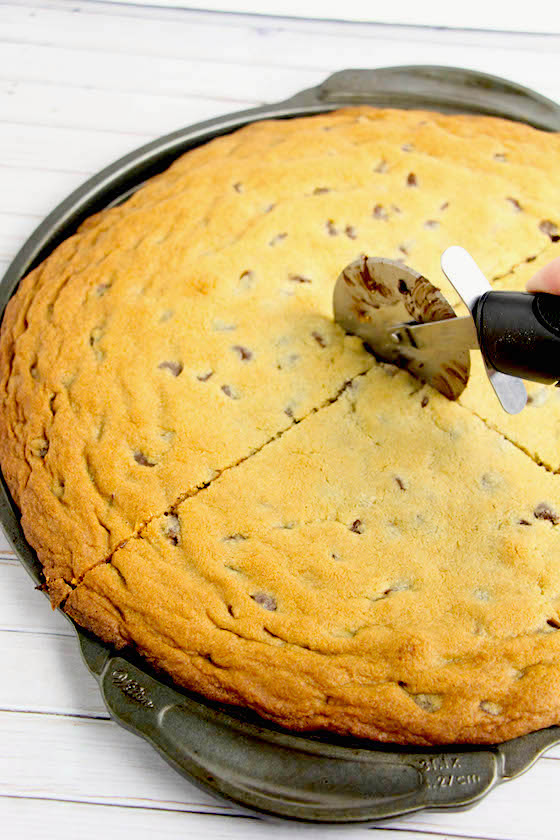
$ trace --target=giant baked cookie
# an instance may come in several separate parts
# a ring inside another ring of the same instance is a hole
[[[456,303],[439,269],[440,252],[453,243],[467,247],[491,281],[499,288],[522,288],[529,274],[559,253],[560,137],[501,120],[358,108],[310,118],[258,123],[190,152],[119,207],[95,215],[22,282],[4,315],[0,339],[0,461],[28,538],[40,557],[52,602],[116,647],[130,645],[180,684],[215,699],[246,706],[293,730],[322,729],[400,743],[493,742],[560,722],[560,485],[560,400],[556,391],[531,385],[529,408],[513,419],[501,411],[476,360],[468,388],[455,404],[403,372],[376,362],[356,337],[346,335],[332,320],[332,290],[339,271],[361,253],[401,260],[422,272]]]

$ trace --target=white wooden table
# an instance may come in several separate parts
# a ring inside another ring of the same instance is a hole
[[[560,101],[560,36],[320,21],[207,12],[83,0],[0,0],[0,275],[41,218],[85,178],[118,157],[157,136],[195,121],[267,101],[280,100],[342,68],[424,63],[470,67],[510,78]],[[296,835],[321,836],[325,828],[265,823],[214,801],[180,778],[150,747],[109,720],[94,681],[82,663],[70,625],[46,603],[0,535],[0,836],[8,838],[117,838],[128,832],[137,840],[172,837],[279,838]],[[560,747],[550,751],[525,776],[501,786],[475,808],[461,813],[427,812],[387,822],[375,828],[331,828],[331,836],[404,840],[465,837],[516,840],[557,840]]]

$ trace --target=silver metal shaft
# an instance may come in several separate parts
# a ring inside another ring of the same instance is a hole
[[[492,290],[490,284],[470,254],[464,249],[458,246],[452,246],[443,253],[441,259],[442,270],[472,313],[477,300],[485,293]],[[497,371],[488,365],[484,359],[486,371],[491,384],[504,410],[511,414],[519,413],[525,406],[527,402],[527,394],[523,381],[516,377],[509,376]]]

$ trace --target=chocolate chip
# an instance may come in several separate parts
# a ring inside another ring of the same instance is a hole
[[[512,197],[509,196],[505,199],[512,204],[516,211],[520,212],[522,211],[522,207],[518,200]]]
[[[547,624],[552,627],[556,629],[560,629],[560,621],[558,618],[554,617],[547,620]]]
[[[540,502],[534,510],[534,517],[538,519],[550,521],[554,525],[558,524],[559,519],[558,515],[546,502]]]
[[[334,236],[338,235],[338,231],[335,226],[333,220],[329,219],[326,223],[326,225],[327,231],[330,236]]]
[[[518,522],[519,525],[526,526],[531,526],[531,523],[524,519],[520,519]]]
[[[294,418],[292,417],[294,416],[293,409],[289,406],[284,409],[284,413],[290,418]]]
[[[449,202],[447,201],[446,201],[440,206],[440,210],[442,211],[446,210],[449,206]]]
[[[158,462],[146,455],[142,452],[137,450],[134,454],[134,459],[139,465],[147,467],[154,467]]]
[[[327,344],[323,336],[314,330],[311,334],[314,339],[318,344],[321,348],[326,348]]]
[[[317,187],[313,190],[313,194],[316,195],[324,194],[330,192],[330,188],[326,187]]]
[[[181,543],[181,532],[180,521],[178,515],[174,513],[167,513],[165,517],[162,528],[164,535],[172,545],[177,546]]]
[[[212,376],[214,372],[215,371],[211,370],[208,371],[197,375],[197,380],[204,382],[208,381],[208,379]]]
[[[363,534],[365,530],[365,527],[360,519],[356,519],[352,524],[349,529],[352,532],[358,534]]]
[[[539,227],[540,231],[545,234],[548,235],[552,242],[556,242],[560,240],[560,236],[558,228],[556,224],[550,220],[544,220],[540,222]]]
[[[409,252],[404,244],[400,244],[402,245],[399,245],[399,251],[405,255],[408,256],[409,254]]]
[[[240,399],[239,395],[235,388],[230,385],[226,384],[221,386],[221,390],[231,399]]]
[[[407,286],[405,281],[401,278],[398,283],[398,288],[399,292],[403,295],[409,295],[410,291]]]
[[[402,491],[406,491],[407,489],[403,481],[400,477],[396,476],[395,480],[397,484]]]
[[[388,220],[388,214],[383,205],[377,204],[374,208],[372,213],[373,217],[384,220]]]
[[[235,533],[223,538],[223,542],[240,542],[245,541],[249,538],[241,533]]]
[[[440,222],[434,219],[430,219],[425,221],[424,226],[425,228],[430,229],[434,229],[440,226]]]
[[[422,399],[421,403],[421,407],[423,407],[423,408],[427,406],[429,402],[429,398],[428,396],[424,396]]]
[[[253,353],[248,349],[244,347],[239,345],[232,346],[233,351],[237,353],[242,361],[247,361],[253,359]]]
[[[350,225],[347,225],[345,229],[345,233],[348,238],[352,239],[356,239],[357,235],[356,231],[354,227]]]
[[[505,153],[495,153],[494,155],[494,159],[499,162],[507,162],[507,157]]]
[[[273,237],[269,242],[269,246],[274,246],[278,243],[282,241],[287,237],[287,233],[283,232],[285,233],[280,233]]]
[[[178,377],[183,370],[183,366],[181,362],[175,361],[162,361],[158,366],[159,369],[168,370],[173,376]]]
[[[415,173],[412,172],[408,174],[406,184],[407,182],[407,186],[413,187],[418,186],[418,182]]]
[[[293,282],[296,282],[302,284],[309,284],[312,282],[311,279],[305,277],[301,275],[294,274],[290,274],[289,276],[289,280]]]
[[[275,611],[277,608],[277,603],[274,597],[270,595],[263,592],[259,592],[250,596],[257,604],[270,611]]]
[[[235,182],[237,183],[233,184],[233,188],[237,193],[241,193],[243,190],[243,184],[240,182]]]

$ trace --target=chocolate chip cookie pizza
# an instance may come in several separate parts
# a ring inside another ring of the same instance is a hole
[[[529,384],[529,405],[519,417],[502,413],[475,354],[468,388],[456,403],[400,370],[381,364],[332,320],[332,291],[340,270],[361,254],[399,259],[423,273],[456,305],[438,265],[442,250],[455,243],[467,248],[496,288],[521,289],[534,270],[560,253],[560,137],[498,119],[362,108],[312,117],[256,123],[188,153],[139,189],[126,203],[92,217],[24,280],[5,311],[0,338],[0,461],[28,540],[39,555],[51,601],[115,648],[130,646],[177,683],[209,698],[246,707],[292,730],[325,730],[383,741],[414,744],[498,742],[560,721],[560,397],[555,389]]]

